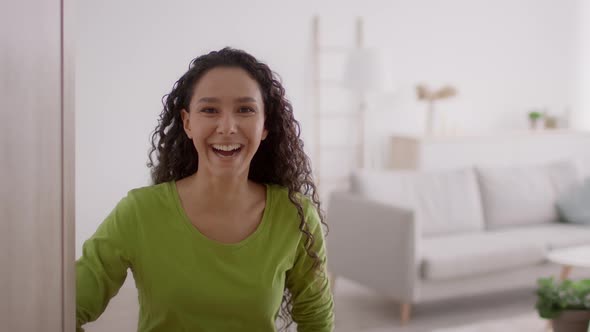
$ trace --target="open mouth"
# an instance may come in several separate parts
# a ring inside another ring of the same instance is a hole
[[[212,145],[211,147],[214,153],[221,158],[231,158],[236,156],[240,153],[242,149],[242,145],[236,144],[234,145],[229,145],[225,146],[217,145]]]

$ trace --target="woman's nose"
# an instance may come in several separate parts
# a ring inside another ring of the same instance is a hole
[[[228,112],[223,112],[219,119],[219,122],[217,128],[217,133],[221,135],[231,134],[235,134],[236,132],[236,121],[234,118],[233,114],[232,114]]]

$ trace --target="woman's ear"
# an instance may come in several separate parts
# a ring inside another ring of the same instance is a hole
[[[268,131],[265,127],[262,134],[262,136],[261,141],[265,140],[268,135]]]
[[[181,116],[184,130],[189,139],[193,139],[192,138],[190,127],[190,114],[184,109],[182,109],[181,112]]]

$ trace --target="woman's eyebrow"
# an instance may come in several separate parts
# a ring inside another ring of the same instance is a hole
[[[251,102],[255,103],[257,100],[255,98],[249,97],[242,97],[234,99],[235,102]]]
[[[202,97],[196,102],[199,103],[216,103],[220,102],[220,100],[219,98],[209,97]]]

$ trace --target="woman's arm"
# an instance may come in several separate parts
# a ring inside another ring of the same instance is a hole
[[[327,273],[326,254],[323,232],[317,211],[310,201],[306,201],[306,207],[304,207],[308,229],[313,235],[314,241],[312,251],[317,253],[321,263],[319,270],[313,269],[314,259],[308,255],[304,247],[307,237],[302,235],[297,251],[293,268],[287,272],[286,281],[287,286],[291,293],[293,306],[292,316],[300,332],[323,332],[333,331],[334,327],[333,298]]]
[[[132,227],[135,223],[132,217],[131,200],[128,196],[122,200],[101,224],[92,237],[84,242],[82,256],[76,263],[76,323],[78,332],[84,331],[82,327],[85,323],[95,321],[104,311],[111,298],[116,295],[126,278],[128,269],[132,266],[132,254],[129,249],[136,231]]]

